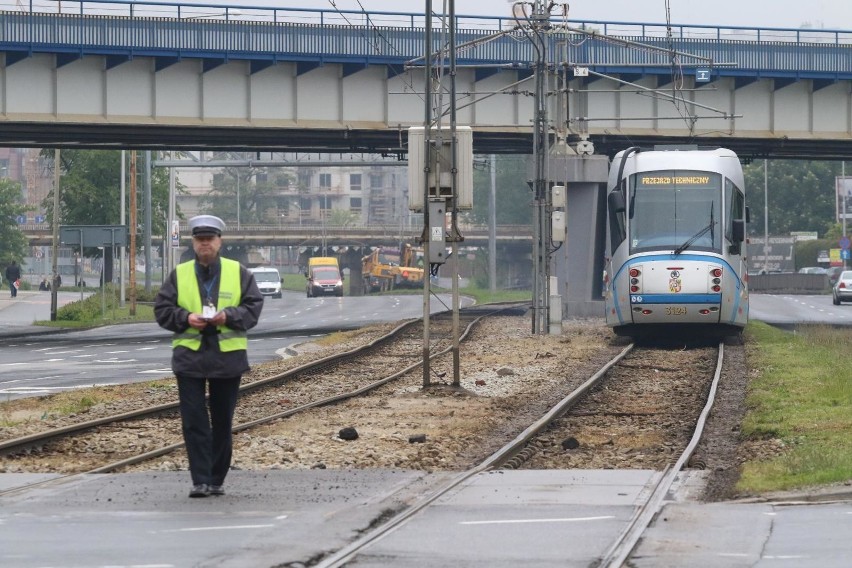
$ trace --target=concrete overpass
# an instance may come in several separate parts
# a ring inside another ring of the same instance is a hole
[[[0,12],[0,144],[10,146],[49,146],[193,149],[406,152],[406,128],[423,122],[424,73],[413,61],[423,54],[423,16],[411,13],[365,13],[328,10],[214,7],[173,3],[108,2],[97,0],[74,4],[73,12],[47,13],[30,10]],[[559,28],[556,20],[547,40],[552,89],[567,92],[567,98],[552,97],[552,118],[569,129],[569,140],[588,134],[598,152],[610,155],[627,146],[687,142],[728,146],[744,157],[848,158],[852,153],[852,32],[837,30],[793,30],[674,25],[671,39],[663,23],[567,22],[572,29]],[[507,18],[459,16],[458,42],[472,42],[460,53],[457,83],[460,124],[474,127],[474,152],[531,152],[531,47],[519,30],[487,41],[498,30],[511,30],[515,22]],[[618,42],[582,32],[577,28],[610,34]],[[626,42],[640,42],[658,49],[636,50]],[[669,44],[679,53],[673,64]],[[578,68],[589,70],[588,76],[579,76]]]

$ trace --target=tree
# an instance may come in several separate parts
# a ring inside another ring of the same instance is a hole
[[[835,215],[835,176],[840,176],[840,164],[836,162],[795,160],[770,160],[768,164],[768,195],[769,213],[768,217],[769,233],[775,235],[788,234],[792,231],[815,231],[821,236],[826,235],[836,222]],[[750,234],[764,234],[764,160],[758,160],[744,168],[746,200],[751,212]]]
[[[120,225],[121,152],[116,150],[61,150],[60,155],[61,180],[60,185],[60,225]],[[165,235],[169,192],[168,170],[164,168],[153,168],[151,180],[151,205],[152,235]],[[142,166],[137,169],[137,209],[140,213],[137,219],[141,220],[144,209],[144,190],[145,168],[142,160]],[[52,189],[42,204],[51,223],[53,218],[53,192]],[[107,248],[105,278],[108,282],[112,277],[112,251]],[[98,257],[102,254],[94,246],[83,250],[86,257]],[[52,165],[54,150],[42,150],[42,155],[50,158]],[[130,191],[126,191],[125,206],[129,212]],[[137,243],[139,247],[149,245],[140,239]],[[177,192],[182,188],[178,185]]]
[[[497,155],[496,160],[496,221],[498,225],[507,224],[527,225],[532,223],[532,202],[533,196],[527,183],[526,175],[527,169],[527,156],[514,155]],[[490,223],[488,207],[488,200],[491,189],[491,182],[490,163],[486,162],[485,167],[479,167],[474,171],[473,208],[470,215],[474,222],[485,225]]]
[[[29,210],[22,201],[21,184],[2,178],[0,182],[0,259],[5,264],[12,260],[21,261],[26,254],[28,243],[27,237],[20,230],[16,221],[17,217],[24,214]]]
[[[201,207],[208,213],[218,216],[227,222],[246,224],[278,224],[279,205],[278,199],[281,189],[288,186],[289,176],[280,168],[235,167],[223,167],[221,173],[214,175],[211,190],[200,202]]]

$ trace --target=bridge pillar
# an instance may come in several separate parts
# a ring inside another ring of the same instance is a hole
[[[567,236],[563,245],[552,256],[551,275],[557,277],[558,295],[561,300],[561,309],[564,317],[604,317],[601,282],[604,264],[605,228],[605,198],[609,164],[608,157],[601,155],[572,155],[551,153],[548,159],[548,175],[550,184],[564,184],[566,188],[566,218]]]

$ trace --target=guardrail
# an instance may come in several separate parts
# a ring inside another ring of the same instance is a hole
[[[113,0],[92,0],[60,3],[31,0],[21,9],[18,4],[0,4],[0,50],[17,52],[21,57],[37,51],[63,53],[70,58],[90,54],[163,57],[311,61],[357,61],[361,63],[402,64],[423,54],[425,17],[419,13],[210,5],[190,3],[124,2]],[[766,71],[847,73],[851,67],[852,31],[621,22],[554,19],[553,24],[563,24],[709,57],[718,63],[731,63],[740,68]],[[457,43],[480,41],[459,51],[458,62],[528,65],[535,59],[532,46],[520,30],[490,41],[482,41],[496,31],[515,29],[518,22],[512,17],[457,15]],[[599,65],[645,65],[671,67],[670,56],[645,50],[638,50],[570,33],[548,34],[552,54],[560,44],[569,45],[571,62]],[[443,38],[435,37],[436,50]],[[671,46],[667,38],[671,29]]]

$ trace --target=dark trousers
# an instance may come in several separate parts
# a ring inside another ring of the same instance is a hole
[[[14,284],[14,280],[9,279],[8,282],[10,288],[11,296],[12,297],[16,297],[17,293],[17,289]]]
[[[210,379],[178,377],[178,384],[183,436],[187,451],[192,481],[194,485],[201,484],[222,485],[230,467],[232,455],[232,424],[241,377],[222,379]],[[209,413],[205,395],[205,388],[209,383]]]

